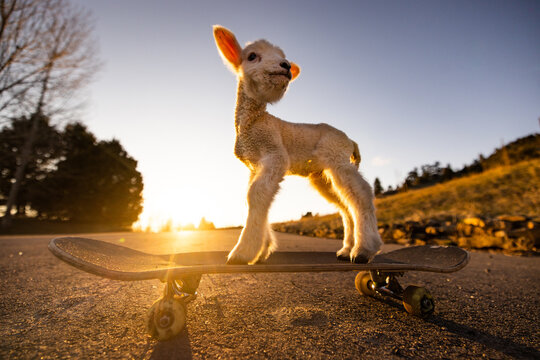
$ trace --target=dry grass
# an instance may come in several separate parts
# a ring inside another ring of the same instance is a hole
[[[480,216],[489,217],[506,214],[518,214],[533,217],[539,217],[540,201],[540,158],[510,166],[496,168],[480,174],[458,179],[445,183],[422,189],[414,190],[376,200],[377,216],[380,222],[389,223],[401,222],[409,220],[419,220],[428,218]]]

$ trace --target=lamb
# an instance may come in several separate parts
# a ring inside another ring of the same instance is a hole
[[[306,177],[322,196],[337,207],[343,220],[344,230],[343,246],[337,253],[338,259],[364,263],[378,252],[382,244],[378,231],[372,189],[358,171],[360,160],[358,145],[343,132],[327,124],[303,124],[286,122],[266,112],[267,104],[279,101],[284,95],[289,85],[300,73],[298,65],[287,60],[283,51],[265,40],[259,40],[248,44],[242,48],[231,31],[217,24],[213,28],[214,38],[219,52],[225,62],[237,76],[238,81],[235,120],[236,137],[234,150],[235,154],[251,171],[247,196],[248,208],[248,217],[237,243],[228,256],[227,264],[251,264],[265,261],[276,248],[276,240],[268,221],[269,208],[279,188],[280,183],[286,175],[298,175]]]

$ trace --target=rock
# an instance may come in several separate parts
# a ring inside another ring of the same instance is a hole
[[[449,239],[435,239],[434,238],[433,243],[440,246],[450,246],[455,245],[455,242],[453,240]]]
[[[468,217],[470,218],[466,218],[461,221],[465,224],[470,225],[477,227],[485,227],[485,221],[477,217]]]
[[[457,235],[457,229],[456,225],[452,224],[446,224],[442,226],[438,228],[438,230],[440,235],[449,236],[453,236]]]
[[[536,220],[532,220],[527,222],[527,225],[526,225],[529,230],[535,229],[539,229],[540,227],[540,222],[534,221]]]
[[[511,238],[512,242],[517,250],[529,251],[536,247],[540,247],[540,229],[534,229],[532,230],[523,228],[513,230],[508,233],[508,237]]]
[[[335,232],[336,231],[330,230],[329,234],[328,232],[326,236],[327,237],[333,239],[337,239],[342,238],[342,236],[338,236],[340,235]]]
[[[399,229],[394,229],[392,232],[392,237],[394,240],[398,240],[403,238],[407,235],[406,234],[403,230]]]
[[[433,226],[429,226],[425,228],[425,233],[428,234],[433,235],[437,235],[438,233],[438,229]]]
[[[386,239],[392,239],[392,232],[390,230],[386,229],[379,229],[379,233],[381,237],[381,238]]]
[[[520,228],[512,230],[511,230],[507,233],[509,237],[514,238],[528,236],[528,229],[524,228]]]
[[[466,237],[461,237],[457,238],[457,243],[459,247],[466,248],[470,248],[472,247],[470,243],[470,238]]]
[[[509,249],[511,250],[518,251],[531,251],[535,247],[534,240],[529,236],[523,236],[525,237],[520,237],[513,239],[513,241],[509,244],[511,244]]]
[[[499,215],[501,216],[497,216],[497,219],[502,221],[513,222],[522,222],[527,220],[528,219],[524,216],[514,215]]]
[[[458,244],[460,247],[477,248],[502,248],[504,242],[503,239],[491,236],[485,235],[484,236],[466,237],[460,237],[458,240]]]
[[[403,245],[410,245],[412,242],[412,240],[408,238],[402,238],[398,240],[396,240],[397,245],[398,244]]]
[[[487,222],[486,226],[491,229],[498,230],[503,230],[508,227],[504,221],[500,220],[492,220]]]
[[[516,229],[526,227],[528,222],[526,217],[522,216],[517,216],[504,215],[502,216],[497,217],[497,221],[503,222],[505,223],[504,228],[507,230],[512,229]]]
[[[326,237],[328,233],[328,228],[324,227],[323,228],[319,228],[314,231],[315,238],[316,237]]]
[[[482,228],[478,227],[474,227],[472,232],[472,236],[482,236],[486,234],[486,231]]]
[[[425,233],[424,231],[424,227],[420,222],[414,221],[407,221],[404,226],[405,231],[410,235],[408,236],[413,236],[418,233]]]
[[[459,223],[458,225],[457,223],[457,231],[460,236],[471,236],[473,231],[473,226],[468,224],[463,223]]]

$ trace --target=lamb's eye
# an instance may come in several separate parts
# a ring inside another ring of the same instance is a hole
[[[249,54],[247,59],[249,60],[247,61],[254,61],[257,57],[257,55],[253,52]]]

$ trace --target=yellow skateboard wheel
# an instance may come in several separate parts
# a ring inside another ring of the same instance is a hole
[[[426,317],[430,315],[434,312],[434,302],[432,296],[426,288],[412,285],[406,288],[403,294],[403,304],[407,312],[413,315],[421,317]]]
[[[369,272],[359,272],[356,277],[355,280],[355,286],[359,293],[363,295],[370,296],[374,296],[375,292],[372,286],[373,286],[373,282],[372,280]]]
[[[153,304],[149,310],[147,327],[150,335],[160,341],[167,340],[179,334],[184,329],[186,321],[186,312],[184,303],[182,299],[178,297],[162,297]]]

